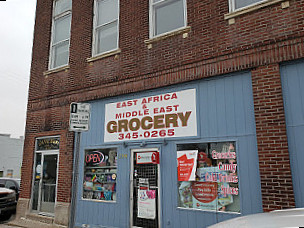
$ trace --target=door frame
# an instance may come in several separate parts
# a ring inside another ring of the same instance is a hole
[[[131,153],[130,160],[131,165],[130,172],[130,218],[130,227],[133,228],[142,228],[140,227],[133,226],[133,211],[134,201],[133,197],[134,189],[133,184],[134,180],[133,176],[134,170],[134,154],[137,152],[153,151],[161,153],[161,151],[160,147],[148,147],[143,149],[141,148],[134,148],[130,149],[130,155]],[[161,173],[160,164],[161,163],[157,164],[158,172],[158,206],[158,224],[159,228],[161,228],[161,220],[162,222],[161,215]]]
[[[43,212],[41,210],[41,191],[43,176],[41,173],[41,177],[39,181],[38,190],[38,201],[37,210],[33,210],[32,208],[34,191],[34,184],[37,161],[36,160],[36,155],[40,153],[41,155],[41,166],[43,170],[44,158],[44,156],[49,155],[57,155],[57,160],[56,175],[56,179],[55,198],[55,204],[56,206],[57,200],[57,193],[58,183],[59,163],[59,150],[48,150],[46,151],[35,151],[34,161],[33,172],[32,183],[31,200],[30,207],[30,211],[33,211],[39,214],[39,215],[54,216],[55,213]],[[54,207],[55,210],[55,206]]]

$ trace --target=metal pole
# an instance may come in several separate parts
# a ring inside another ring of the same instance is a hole
[[[76,132],[76,143],[74,153],[73,170],[72,191],[71,200],[70,211],[69,228],[74,228],[75,224],[75,215],[76,211],[77,195],[78,182],[79,168],[79,163],[80,145],[80,137],[81,133],[80,132]]]

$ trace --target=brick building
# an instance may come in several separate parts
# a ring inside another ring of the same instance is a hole
[[[75,205],[75,226],[118,227],[203,227],[237,216],[278,209],[304,206],[303,190],[304,186],[302,140],[303,130],[303,93],[304,45],[304,0],[219,0],[215,1],[195,0],[94,0],[38,0],[37,5],[22,173],[22,189],[18,210],[20,216],[63,225],[68,225],[71,199],[75,134],[69,130],[69,115],[71,102],[89,103],[91,107],[90,130],[81,134]]]

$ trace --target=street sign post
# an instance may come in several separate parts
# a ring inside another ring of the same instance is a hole
[[[77,131],[75,132],[87,131],[89,130],[90,114],[90,104],[86,103],[71,103],[70,110],[70,131]]]
[[[69,224],[69,228],[74,228],[75,222],[75,217],[76,199],[77,195],[78,177],[79,172],[78,168],[79,164],[80,144],[80,138],[81,132],[90,130],[89,129],[90,115],[90,104],[86,103],[71,103],[70,108],[70,122],[69,127],[70,131],[72,131],[76,132],[76,140],[74,154],[73,170],[72,191],[71,204],[70,213]]]

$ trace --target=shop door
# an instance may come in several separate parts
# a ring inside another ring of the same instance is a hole
[[[36,165],[34,185],[33,192],[32,209],[37,211],[43,214],[45,213],[49,214],[53,214],[55,205],[56,194],[57,172],[57,162],[58,154],[46,154],[36,153]]]
[[[133,166],[132,173],[131,198],[131,227],[156,228],[160,227],[159,222],[159,167],[158,162],[152,161],[150,159],[151,155],[153,160],[154,159],[153,155],[158,154],[158,151],[149,150],[145,151],[133,151],[133,160],[132,164]],[[145,161],[140,161],[145,157],[149,158]]]

